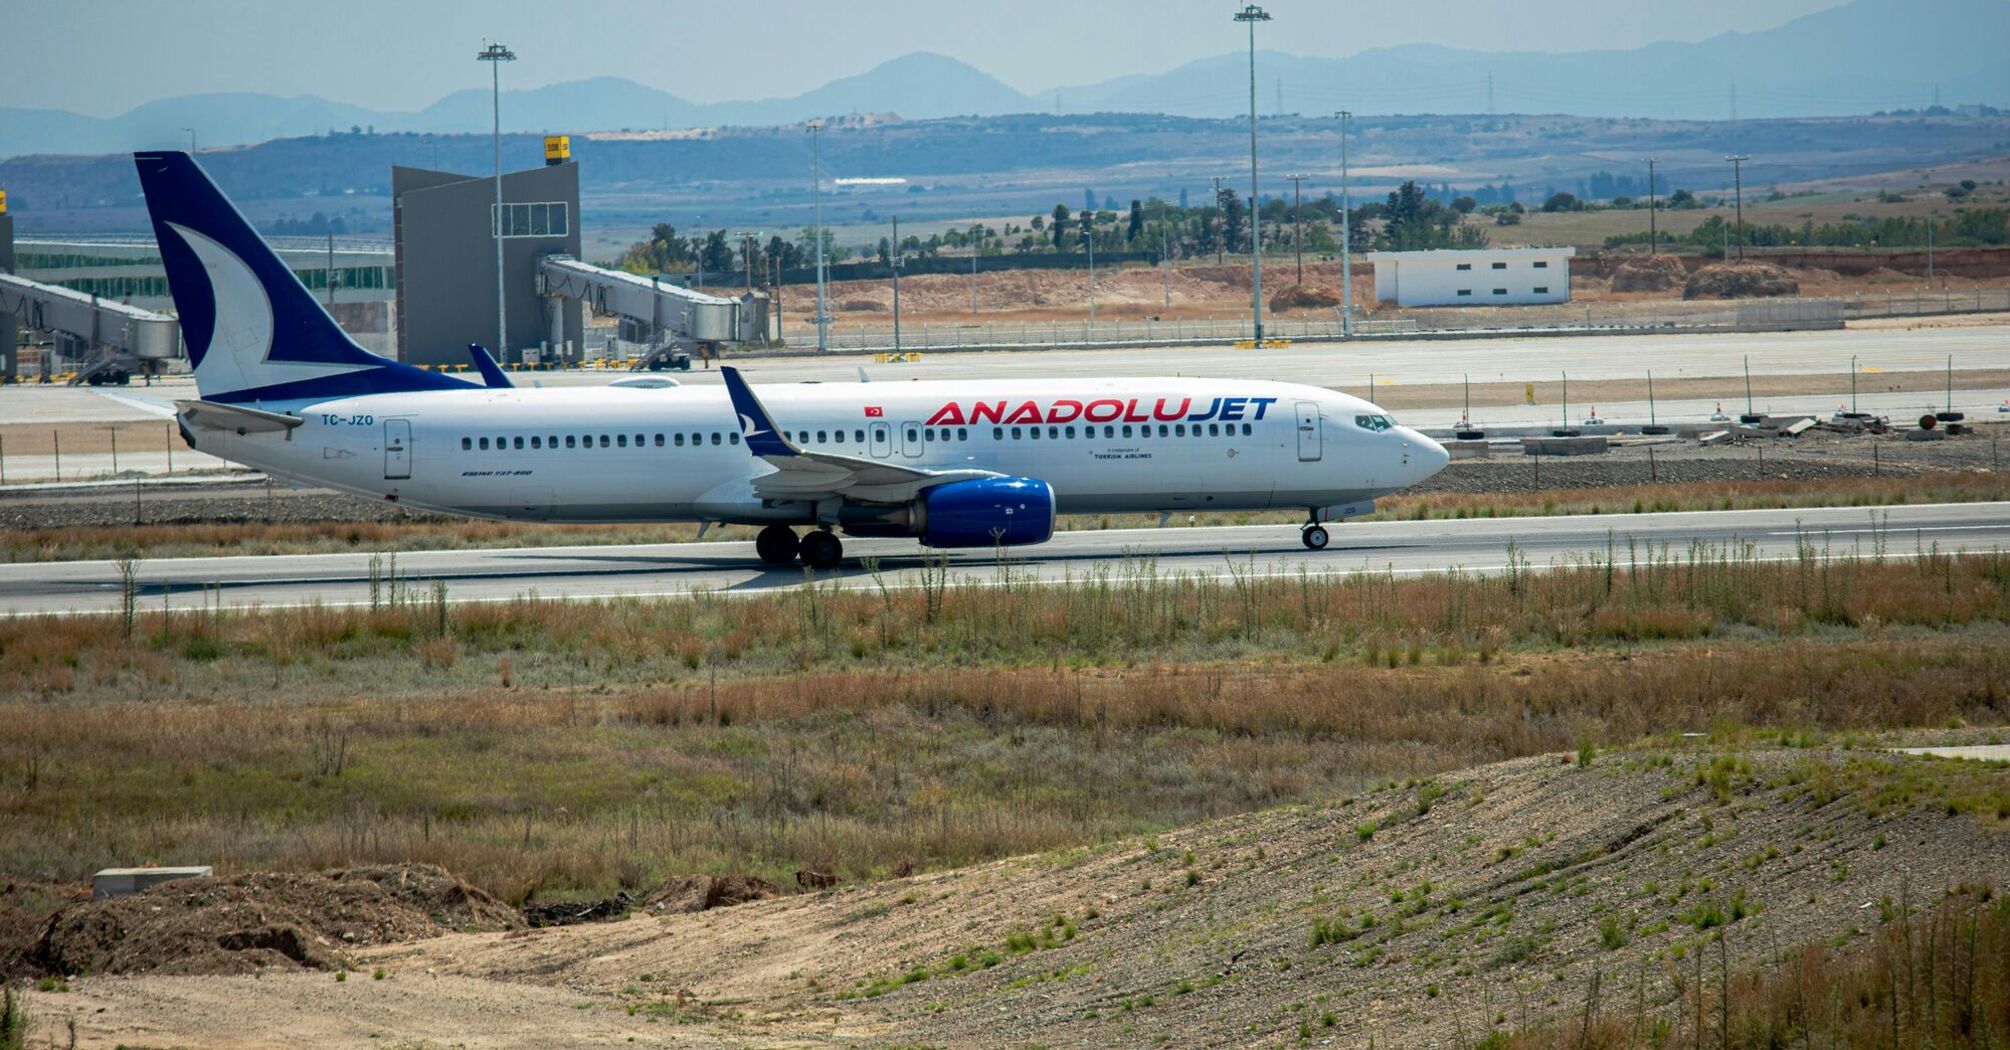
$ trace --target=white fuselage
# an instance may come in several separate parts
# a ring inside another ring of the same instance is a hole
[[[948,381],[762,385],[758,391],[778,430],[803,450],[888,461],[930,470],[979,469],[1050,483],[1061,514],[1343,507],[1407,487],[1437,472],[1448,458],[1442,447],[1358,398],[1315,387],[1272,382],[1158,379]],[[303,417],[303,424],[283,433],[193,429],[199,449],[290,480],[459,515],[566,522],[696,521],[807,524],[818,519],[810,503],[759,500],[751,482],[774,469],[749,453],[725,389],[717,386],[446,390],[257,406]]]

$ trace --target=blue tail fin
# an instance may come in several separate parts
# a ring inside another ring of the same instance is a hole
[[[472,388],[472,382],[416,368],[370,353],[351,340],[188,155],[180,152],[144,152],[133,155],[202,398],[225,402],[313,400],[377,393]]]

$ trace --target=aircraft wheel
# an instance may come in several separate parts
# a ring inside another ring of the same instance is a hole
[[[1304,527],[1301,531],[1301,540],[1308,549],[1315,550],[1325,549],[1329,541],[1328,529],[1320,525],[1314,524]]]
[[[819,529],[804,535],[801,544],[801,559],[807,567],[818,569],[834,569],[842,560],[842,542],[837,536],[826,530]]]
[[[769,525],[757,535],[756,550],[759,557],[765,564],[781,565],[791,563],[798,554],[800,542],[793,529],[782,525]]]

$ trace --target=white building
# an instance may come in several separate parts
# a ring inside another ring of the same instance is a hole
[[[1569,260],[1575,255],[1574,247],[1528,247],[1472,250],[1443,250],[1367,253],[1367,257],[1374,265],[1376,299],[1408,307],[1471,305],[1517,305],[1563,303],[1570,300]]]

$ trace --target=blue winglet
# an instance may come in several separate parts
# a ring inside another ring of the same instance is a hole
[[[514,384],[502,370],[491,354],[479,343],[471,343],[468,349],[478,371],[481,375],[486,387],[494,389],[513,388]]]
[[[786,457],[800,455],[799,451],[779,434],[770,416],[735,367],[723,366],[720,370],[749,451],[755,456],[768,457]]]

